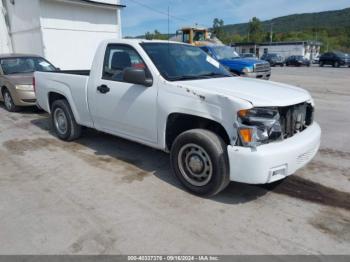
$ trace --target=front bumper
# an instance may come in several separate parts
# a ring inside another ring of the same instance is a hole
[[[36,97],[34,91],[26,91],[16,90],[15,89],[14,94],[11,94],[13,98],[14,102],[16,106],[35,106],[36,104]]]
[[[267,80],[269,79],[271,75],[271,71],[269,70],[270,71],[259,72],[245,73],[243,76],[251,78],[263,79]]]
[[[230,180],[233,181],[251,184],[263,184],[275,182],[291,175],[311,161],[316,154],[319,148],[321,135],[321,130],[318,124],[315,121],[312,125],[302,132],[297,134],[292,137],[280,142],[277,142],[259,146],[255,149],[251,148],[234,146],[228,146],[228,152],[230,168]]]

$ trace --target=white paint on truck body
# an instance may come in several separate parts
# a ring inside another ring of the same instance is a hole
[[[254,107],[282,107],[307,102],[313,103],[312,99],[308,92],[300,88],[274,82],[236,77],[220,78],[170,82],[163,78],[140,44],[147,40],[108,40],[102,42],[96,52],[90,76],[73,75],[62,73],[35,72],[37,101],[40,107],[50,113],[50,108],[48,97],[51,92],[62,94],[69,102],[77,122],[81,125],[90,127],[162,150],[167,151],[166,139],[167,119],[171,114],[180,113],[196,116],[215,121],[224,128],[232,143],[228,145],[228,152],[231,180],[253,184],[273,182],[293,173],[313,159],[319,147],[321,131],[316,121],[304,131],[290,138],[253,148],[238,146],[234,144],[237,134],[237,130],[234,124],[237,120],[237,111],[244,109],[250,109]],[[138,85],[112,81],[102,79],[103,65],[107,44],[122,44],[131,46],[137,51],[144,61],[153,76],[153,85],[149,87]],[[104,96],[97,91],[97,87],[103,84],[109,85],[111,92]],[[287,168],[284,176],[272,176],[272,170],[282,166]]]

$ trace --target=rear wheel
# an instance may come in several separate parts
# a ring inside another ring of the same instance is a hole
[[[185,187],[191,192],[197,195],[208,196],[212,196],[223,190],[229,183],[229,166],[226,145],[220,137],[211,131],[200,129],[193,129],[183,133],[176,138],[171,150],[171,162],[172,168],[176,176]]]
[[[77,124],[69,104],[66,100],[57,100],[53,102],[51,112],[51,117],[52,125],[56,134],[61,140],[68,141],[72,141],[78,139],[81,135],[82,130],[81,126]]]
[[[16,106],[10,93],[8,90],[8,89],[5,88],[3,91],[3,95],[4,103],[6,110],[10,112],[18,112],[20,109],[20,107]]]

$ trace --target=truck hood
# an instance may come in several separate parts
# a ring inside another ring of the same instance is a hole
[[[226,77],[222,78],[217,78],[186,81],[178,81],[176,84],[196,92],[204,98],[208,95],[219,95],[242,99],[252,103],[253,106],[277,106],[282,107],[297,104],[308,101],[312,99],[310,95],[306,90],[296,87],[276,82],[239,77]]]
[[[19,74],[5,75],[5,77],[10,83],[14,85],[18,85],[22,84],[25,85],[29,85],[33,83],[33,74],[35,73],[28,73],[26,74]]]
[[[219,60],[222,64],[229,67],[238,66],[244,67],[249,66],[253,66],[254,64],[261,63],[266,63],[266,62],[261,60],[248,58],[236,58],[234,59],[227,59]]]

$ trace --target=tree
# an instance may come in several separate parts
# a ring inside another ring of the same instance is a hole
[[[145,39],[150,40],[154,39],[161,40],[167,40],[168,38],[168,36],[160,33],[158,30],[154,30],[154,32],[153,33],[147,32],[145,34]]]
[[[223,28],[224,24],[224,21],[221,19],[215,18],[213,21],[213,27],[212,32],[217,38],[222,39],[220,38],[225,38],[225,32]]]
[[[262,41],[264,37],[264,33],[261,22],[258,18],[254,17],[253,17],[248,26],[249,37],[249,41],[256,42],[254,43],[260,42]]]

